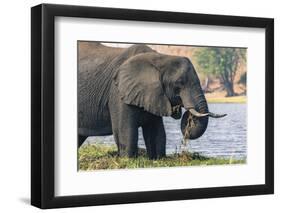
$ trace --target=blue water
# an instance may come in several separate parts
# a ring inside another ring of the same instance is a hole
[[[228,103],[226,104],[209,104],[210,111],[221,114],[226,113],[226,117],[218,119],[210,118],[208,127],[203,136],[195,140],[191,140],[185,145],[182,144],[182,134],[180,128],[180,120],[175,120],[170,117],[164,117],[164,122],[167,139],[167,144],[166,151],[168,155],[176,152],[180,152],[186,150],[193,152],[198,152],[205,156],[229,158],[231,157],[237,159],[246,158],[247,154],[247,104]],[[115,144],[113,136],[102,136],[97,137],[89,137],[86,142],[90,143]],[[139,132],[139,147],[145,148],[142,132],[140,127]]]

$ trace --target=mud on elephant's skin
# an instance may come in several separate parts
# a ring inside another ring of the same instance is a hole
[[[209,117],[217,117],[221,116],[209,112],[207,103],[201,88],[199,79],[191,62],[188,58],[161,54],[144,45],[134,45],[128,48],[116,48],[105,46],[96,42],[86,42],[80,41],[78,45],[78,58],[79,62],[78,71],[78,144],[80,146],[88,136],[98,136],[113,135],[118,148],[118,152],[120,156],[136,157],[138,149],[138,128],[141,127],[143,131],[143,135],[148,156],[152,159],[164,157],[166,153],[166,136],[162,116],[171,116],[176,119],[181,119],[181,108],[184,107],[188,111],[188,116],[195,121],[193,126],[190,130],[190,139],[199,138],[205,131],[207,127]]]

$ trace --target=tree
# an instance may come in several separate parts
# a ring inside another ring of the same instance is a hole
[[[203,47],[205,48],[200,48],[195,52],[195,56],[197,60],[197,63],[200,69],[207,75],[211,74],[219,77],[227,92],[227,96],[235,96],[234,87],[234,78],[236,74],[238,66],[242,63],[246,61],[246,49],[242,48],[225,48]]]

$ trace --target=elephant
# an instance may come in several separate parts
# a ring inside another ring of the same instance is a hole
[[[105,136],[113,134],[119,156],[138,157],[138,128],[142,128],[146,148],[147,156],[151,159],[158,159],[166,156],[166,135],[163,120],[163,116],[169,116],[179,120],[182,116],[182,108],[186,110],[182,124],[182,132],[187,124],[187,118],[191,119],[195,125],[190,128],[188,138],[195,139],[201,136],[205,131],[207,127],[209,117],[221,117],[225,115],[219,115],[209,112],[207,103],[194,67],[191,61],[186,57],[167,55],[159,53],[148,46],[143,44],[135,44],[127,48],[111,47],[98,42],[78,41],[78,146],[79,148],[88,136]]]

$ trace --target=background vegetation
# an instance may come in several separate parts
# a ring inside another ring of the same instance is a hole
[[[232,96],[236,95],[234,88],[234,80],[239,67],[245,64],[246,58],[246,49],[236,48],[224,48],[206,47],[204,48],[199,48],[195,53],[195,57],[199,66],[200,70],[207,76],[213,75],[214,77],[218,78],[226,91],[226,96]],[[240,81],[246,86],[246,79],[241,79],[242,76],[246,76],[246,71],[240,76]]]

